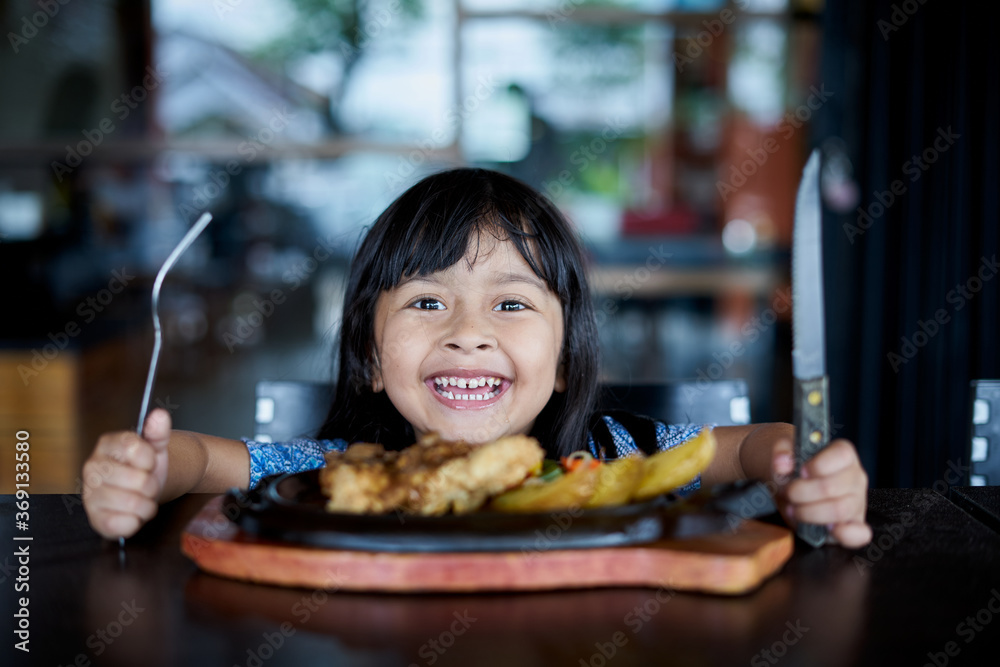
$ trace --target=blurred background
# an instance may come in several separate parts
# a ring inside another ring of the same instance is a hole
[[[175,427],[233,437],[253,435],[255,382],[264,379],[332,381],[343,288],[351,256],[365,228],[393,198],[427,173],[458,165],[481,165],[511,174],[542,190],[570,217],[587,244],[601,337],[603,378],[618,384],[737,378],[747,380],[753,421],[791,421],[789,256],[795,191],[809,150],[822,148],[828,345],[835,435],[854,439],[875,486],[928,486],[968,458],[969,381],[1000,376],[996,345],[1000,292],[993,277],[1000,227],[998,204],[998,47],[965,3],[799,0],[252,0],[2,0],[0,15],[0,264],[5,286],[0,314],[0,436],[8,443],[21,428],[31,432],[34,492],[79,491],[79,468],[103,431],[134,428],[152,344],[149,295],[157,268],[203,210],[216,219],[169,275],[161,297],[164,349],[152,403],[171,410]],[[11,492],[13,456],[4,455],[0,491]]]

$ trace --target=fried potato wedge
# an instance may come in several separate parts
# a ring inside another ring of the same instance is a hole
[[[648,457],[643,461],[643,477],[632,493],[631,500],[638,501],[645,500],[661,494],[669,492],[692,480],[707,467],[714,457],[717,447],[716,439],[710,428],[704,428],[697,436],[682,444]]]
[[[533,483],[529,481],[516,488],[505,492],[493,498],[487,509],[505,512],[544,512],[583,506],[593,494],[597,486],[600,467],[583,466],[574,471],[566,473],[551,481]]]
[[[598,469],[599,474],[596,489],[584,507],[591,508],[622,505],[628,502],[643,476],[645,459],[641,452],[631,456],[610,461],[601,465]]]

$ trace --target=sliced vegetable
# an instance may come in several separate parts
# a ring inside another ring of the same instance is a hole
[[[580,465],[573,470],[557,477],[553,480],[539,483],[527,483],[497,496],[490,502],[489,509],[504,512],[544,512],[582,506],[593,494],[597,484],[599,467]]]
[[[645,500],[658,495],[672,491],[693,479],[707,467],[716,453],[717,445],[714,435],[710,428],[704,428],[697,436],[682,444],[648,457],[644,460],[642,478],[632,494],[631,500]]]
[[[563,474],[563,468],[560,462],[546,458],[542,463],[541,468],[535,478],[544,482],[552,481]]]
[[[582,450],[574,452],[568,456],[561,458],[563,468],[568,472],[572,472],[582,467],[596,468],[602,464],[597,460],[588,452]]]
[[[600,466],[597,485],[594,493],[584,506],[590,508],[620,505],[627,503],[641,480],[644,472],[644,456],[639,453],[632,456],[611,461]]]

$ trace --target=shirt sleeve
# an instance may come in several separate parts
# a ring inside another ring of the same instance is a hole
[[[321,440],[302,438],[280,443],[262,442],[244,438],[250,457],[250,473],[249,488],[253,489],[263,477],[282,472],[300,472],[325,466],[324,453],[334,450],[344,451],[348,443],[343,439]]]
[[[716,424],[695,424],[669,425],[659,421],[654,421],[658,450],[663,451],[670,449],[686,442],[694,437],[704,428],[714,428]],[[626,428],[612,417],[606,415],[602,417],[609,429],[614,444],[616,457],[621,458],[642,451]],[[678,494],[685,494],[700,488],[700,474],[694,480],[678,489]],[[591,437],[591,449],[596,448]]]

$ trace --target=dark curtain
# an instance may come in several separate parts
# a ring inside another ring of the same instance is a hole
[[[945,0],[835,0],[827,3],[823,15],[822,81],[836,95],[822,110],[813,131],[816,145],[834,136],[844,140],[860,190],[859,209],[845,215],[825,211],[825,261],[832,414],[838,433],[856,441],[873,486],[892,487],[933,486],[936,481],[955,483],[955,470],[968,465],[971,379],[1000,377],[998,318],[1000,311],[1000,280],[995,263],[1000,252],[998,201],[998,129],[1000,125],[1000,39],[987,5]]]

